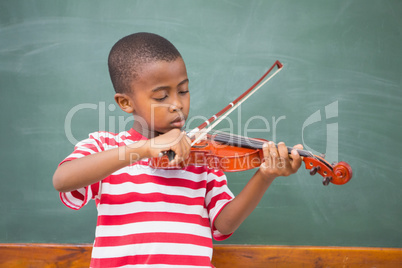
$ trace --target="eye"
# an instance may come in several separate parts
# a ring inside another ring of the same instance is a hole
[[[154,98],[154,100],[158,101],[162,101],[166,99],[168,96],[169,95],[165,95],[165,96],[158,98]]]
[[[182,90],[178,92],[180,93],[178,94],[184,95],[190,92],[188,91],[190,90]]]

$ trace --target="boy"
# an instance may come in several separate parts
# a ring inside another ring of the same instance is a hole
[[[190,140],[181,130],[189,113],[190,99],[188,86],[189,82],[184,62],[179,52],[169,41],[157,35],[148,33],[136,33],[123,38],[114,45],[110,53],[108,63],[112,82],[116,92],[115,100],[122,110],[133,115],[135,120],[132,129],[116,134],[105,132],[90,133],[89,138],[77,144],[73,153],[60,164],[53,177],[53,183],[65,205],[78,210],[92,199],[96,201],[98,212],[98,219],[91,263],[91,267],[126,267],[136,265],[154,267],[213,267],[211,263],[212,251],[212,237],[218,240],[226,239],[233,233],[257,205],[273,180],[279,176],[286,176],[296,172],[302,163],[300,157],[294,149],[290,158],[285,143],[279,143],[277,149],[272,142],[264,145],[263,149],[265,161],[236,198],[228,189],[225,175],[220,171],[212,170],[207,167],[189,166],[179,169],[153,169],[148,166],[148,159],[170,150],[176,152],[171,164],[178,164],[188,157],[190,149]]]

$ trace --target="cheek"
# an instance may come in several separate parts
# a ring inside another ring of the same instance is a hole
[[[190,113],[189,112],[190,106],[190,97],[188,96],[184,103],[184,105],[183,109],[186,114]]]
[[[161,106],[158,105],[153,108],[151,116],[153,115],[156,118],[161,118],[166,117],[166,116],[168,113],[168,107],[163,105]]]
[[[191,107],[188,106],[183,109],[183,113],[187,116],[189,115],[189,108]]]

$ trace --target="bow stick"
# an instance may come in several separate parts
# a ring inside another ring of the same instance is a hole
[[[196,139],[192,142],[191,147],[198,142],[207,135],[207,133],[223,120],[225,118],[239,106],[253,94],[257,91],[280,71],[281,71],[284,65],[277,60],[263,76],[254,84],[247,90],[237,98],[220,111],[204,122],[199,126],[190,131],[187,135],[191,138],[197,134],[199,134]],[[276,65],[278,68],[272,75],[268,76],[268,75],[275,67]],[[209,127],[204,130],[208,125]],[[212,124],[210,123],[215,122]]]

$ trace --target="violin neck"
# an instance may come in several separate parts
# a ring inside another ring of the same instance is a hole
[[[266,142],[261,140],[250,138],[232,134],[230,134],[222,132],[216,132],[218,133],[212,135],[212,140],[230,145],[238,147],[254,149],[262,149],[263,144]],[[297,149],[296,149],[299,155],[303,157],[313,157],[312,153],[308,151]],[[287,147],[289,155],[291,151],[295,148],[289,147]]]

